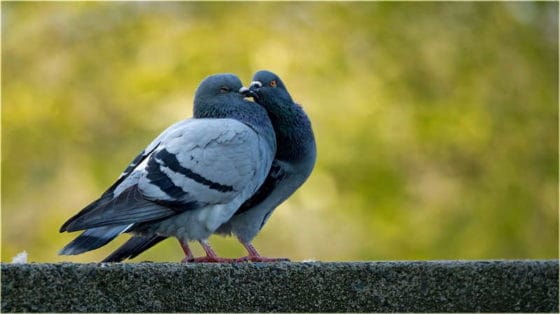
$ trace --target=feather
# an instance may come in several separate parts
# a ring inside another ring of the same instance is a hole
[[[106,244],[131,227],[131,225],[124,225],[122,226],[107,226],[89,229],[85,231],[62,249],[58,254],[65,255],[74,255],[83,253],[100,247]]]
[[[96,207],[92,208],[86,213],[75,219],[67,225],[65,230],[70,231],[74,231],[105,226],[115,226],[148,221],[165,218],[170,216],[176,214],[176,211],[170,208],[162,206],[147,199],[141,194],[137,186],[132,186],[113,199],[106,202],[100,202]]]
[[[134,236],[103,260],[101,262],[120,262],[126,259],[130,259],[135,257],[141,253],[162,241],[168,237],[153,235],[148,237],[138,236]]]

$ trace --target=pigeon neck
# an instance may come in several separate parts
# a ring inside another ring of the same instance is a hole
[[[276,158],[284,161],[293,162],[301,161],[309,156],[313,156],[315,150],[314,137],[310,121],[304,111],[299,105],[293,103],[289,106],[284,106],[279,110],[268,111],[276,134],[276,139],[278,147]]]
[[[262,107],[251,102],[241,100],[226,103],[218,102],[205,103],[204,105],[196,101],[193,112],[193,117],[196,119],[235,119],[247,125],[260,135],[264,136],[271,147],[275,148],[275,138],[272,125],[266,111]]]

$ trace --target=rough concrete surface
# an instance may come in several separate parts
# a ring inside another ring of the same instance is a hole
[[[558,260],[529,261],[440,261],[418,262],[287,263],[199,264],[160,263],[145,262],[136,264],[75,264],[71,263],[51,264],[1,264],[2,301],[1,312],[239,312],[446,312],[558,312]]]

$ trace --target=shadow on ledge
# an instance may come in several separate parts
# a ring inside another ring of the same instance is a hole
[[[1,312],[395,312],[558,312],[558,260],[528,260],[524,261],[439,261],[417,262],[295,263],[197,264],[162,263],[114,264],[1,264],[2,291]]]

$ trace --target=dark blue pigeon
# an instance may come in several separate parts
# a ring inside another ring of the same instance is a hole
[[[253,239],[262,228],[276,207],[294,193],[307,179],[311,173],[316,161],[316,146],[310,120],[302,108],[293,101],[281,79],[273,73],[268,71],[259,71],[254,75],[253,80],[249,88],[243,88],[241,92],[254,98],[255,101],[266,109],[272,122],[276,136],[277,150],[271,169],[264,183],[254,195],[242,205],[232,218],[218,229],[215,233],[224,234],[234,234],[244,246],[248,252],[248,256],[239,260],[264,261],[277,261],[286,259],[267,258],[260,255],[251,243]]]
[[[242,86],[241,82],[235,75],[221,74],[207,77],[197,89],[194,102],[193,118],[176,123],[164,131],[141,153],[135,158],[118,179],[102,196],[64,223],[60,232],[86,230],[59,252],[64,255],[78,254],[101,247],[122,233],[133,233],[133,237],[103,261],[110,262],[132,258],[168,237],[177,237],[186,255],[183,261],[221,262],[227,260],[218,258],[206,240],[220,225],[230,219],[240,206],[258,190],[269,172],[276,149],[275,135],[266,111],[259,105],[245,100],[239,91]],[[206,257],[194,258],[188,245],[191,240],[198,240],[206,251]]]

